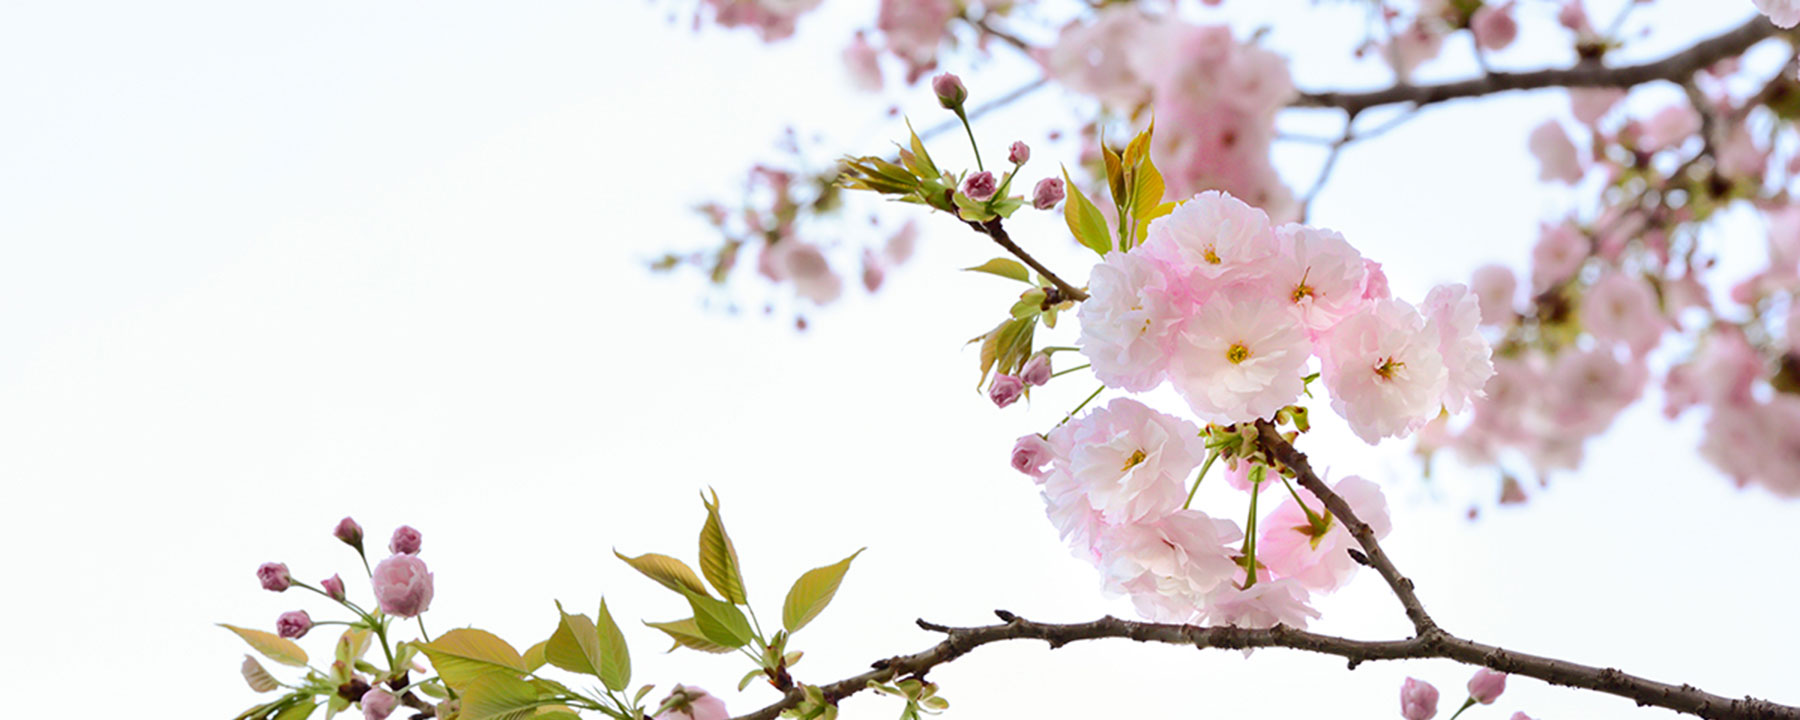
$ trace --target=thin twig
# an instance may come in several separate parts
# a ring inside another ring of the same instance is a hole
[[[1000,218],[996,217],[983,222],[964,220],[971,228],[990,237],[998,244],[1037,272],[1046,280],[1050,282],[1061,295],[1060,300],[1073,300],[1080,301],[1088,299],[1088,293],[1066,282],[1013,242],[1004,227]]]

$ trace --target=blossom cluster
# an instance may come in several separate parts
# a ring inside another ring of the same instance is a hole
[[[1284,57],[1260,47],[1237,41],[1227,26],[1196,26],[1172,17],[1155,17],[1130,4],[1106,6],[1091,17],[1064,26],[1056,43],[1039,54],[1047,74],[1068,88],[1095,97],[1108,106],[1128,113],[1148,106],[1160,122],[1155,147],[1170,192],[1180,197],[1206,190],[1220,190],[1241,198],[1279,219],[1292,218],[1298,209],[1292,192],[1282,183],[1269,158],[1275,135],[1275,116],[1296,94]]]
[[[1478,331],[1480,313],[1476,296],[1460,285],[1439,285],[1419,307],[1391,296],[1379,264],[1364,258],[1338,232],[1296,224],[1272,226],[1266,214],[1226,194],[1206,191],[1151,223],[1145,244],[1108,254],[1090,275],[1090,299],[1080,306],[1081,349],[1101,381],[1111,387],[1142,393],[1168,381],[1198,417],[1210,423],[1231,424],[1265,418],[1300,399],[1314,355],[1334,408],[1366,442],[1411,434],[1446,409],[1457,413],[1477,397],[1493,372],[1488,344]]]

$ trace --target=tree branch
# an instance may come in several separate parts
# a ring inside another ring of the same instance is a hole
[[[947,635],[943,641],[922,652],[876,662],[870,671],[822,687],[825,696],[834,702],[867,688],[869,683],[925,674],[935,667],[952,661],[983,645],[1017,639],[1041,639],[1054,649],[1073,642],[1107,638],[1221,649],[1281,647],[1347,658],[1351,669],[1366,661],[1441,658],[1542,680],[1553,684],[1608,693],[1632,699],[1637,703],[1720,720],[1791,720],[1800,718],[1800,709],[1753,698],[1731,699],[1710,694],[1688,685],[1672,685],[1633,676],[1611,668],[1598,668],[1510,651],[1444,634],[1390,641],[1364,641],[1314,633],[1280,626],[1267,629],[1204,627],[1131,621],[1110,617],[1079,624],[1055,624],[1030,621],[999,610],[1003,624],[963,628],[947,627],[919,620],[921,628]],[[791,691],[780,701],[734,720],[771,720],[800,702],[803,693]]]
[[[1353,114],[1374,107],[1400,103],[1430,104],[1512,91],[1564,87],[1597,87],[1626,88],[1657,81],[1680,83],[1697,72],[1721,60],[1738,55],[1757,43],[1781,33],[1760,13],[1741,25],[1662,59],[1634,65],[1608,67],[1595,62],[1581,62],[1571,67],[1522,72],[1497,72],[1457,82],[1429,85],[1401,84],[1368,92],[1303,92],[1292,107],[1338,108]]]
[[[1004,228],[1000,218],[996,217],[983,222],[964,220],[971,228],[990,237],[998,244],[1037,272],[1052,285],[1063,296],[1059,299],[1051,298],[1045,301],[1052,305],[1063,300],[1073,300],[1080,301],[1088,299],[1088,293],[1081,289],[1071,285],[1052,272],[1014,242]]]

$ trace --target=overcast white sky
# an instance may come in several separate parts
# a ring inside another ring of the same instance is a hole
[[[228,717],[255,701],[236,673],[244,647],[213,622],[269,627],[281,611],[324,605],[257,589],[253,568],[276,559],[311,581],[357,565],[328,534],[339,516],[355,515],[379,545],[397,523],[418,526],[437,585],[432,630],[478,624],[525,648],[554,629],[554,600],[591,608],[604,592],[633,644],[639,681],[729,689],[744,670],[730,657],[663,654],[661,635],[628,619],[673,620],[686,608],[611,557],[611,549],[693,556],[701,487],[718,488],[757,603],[773,612],[795,575],[867,545],[832,609],[800,636],[802,678],[825,682],[936,641],[911,622],[985,623],[995,607],[1046,620],[1083,620],[1130,607],[1100,596],[1091,570],[1065,554],[1028,481],[1005,467],[1012,438],[1051,425],[1092,386],[1065,381],[1002,413],[972,391],[974,356],[961,342],[989,324],[1013,290],[955,270],[993,251],[943,218],[925,217],[922,252],[881,294],[810,314],[814,330],[798,335],[781,318],[733,317],[704,307],[698,282],[647,274],[643,258],[709,240],[687,207],[733,186],[789,120],[829,132],[833,151],[879,151],[895,130],[882,100],[849,92],[834,44],[873,17],[872,4],[832,0],[789,45],[766,49],[745,33],[691,32],[672,3],[36,2],[0,11],[0,407],[1,686],[14,716],[126,710],[143,717]],[[1634,409],[1591,451],[1585,471],[1471,524],[1462,510],[1493,493],[1492,474],[1445,472],[1424,486],[1399,445],[1370,450],[1329,420],[1305,445],[1323,465],[1383,481],[1396,508],[1390,551],[1448,629],[1510,648],[1601,664],[1719,692],[1800,703],[1791,528],[1800,507],[1735,489],[1694,456],[1697,422],[1663,423],[1653,403]],[[1397,291],[1413,297],[1488,260],[1522,261],[1538,220],[1569,202],[1535,187],[1524,134],[1565,102],[1554,92],[1432,110],[1394,134],[1349,151],[1314,214],[1386,266]],[[1399,681],[1412,674],[1439,685],[1452,711],[1468,670],[1442,663],[1370,664],[1348,674],[1338,660],[1275,650],[1243,656],[1111,642],[1048,651],[1030,642],[984,649],[935,673],[956,717],[1230,717],[1248,714],[1395,717]],[[1666,717],[1621,701],[1515,679],[1500,703],[1468,717]],[[1372,638],[1403,634],[1406,623],[1375,576],[1321,603],[1320,630]],[[1348,48],[1344,6],[1231,0],[1227,10],[1308,15],[1268,38],[1276,47]],[[1750,3],[1665,0],[1654,50],[1739,22]],[[1038,143],[1068,98],[1048,92],[981,124],[993,148],[1017,136]],[[1376,83],[1380,74],[1322,53],[1294,65],[1306,87]],[[1017,223],[1046,258],[1079,278],[1086,257],[1044,216]],[[1280,166],[1294,186],[1309,184],[1317,153],[1284,148]],[[899,706],[862,696],[845,704],[847,717],[890,717]],[[734,712],[771,701],[764,688],[726,696]],[[1733,243],[1759,244],[1755,221],[1729,226]],[[934,119],[929,98],[913,92],[907,110]],[[1332,133],[1329,122],[1293,116],[1291,126]],[[1460,59],[1428,69],[1427,77],[1467,71]],[[1499,59],[1558,58],[1528,46]],[[307,646],[323,656],[333,636],[321,631]],[[738,297],[759,306],[766,291],[746,286]],[[1539,25],[1553,5],[1525,5]]]

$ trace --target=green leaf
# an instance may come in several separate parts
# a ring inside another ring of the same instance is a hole
[[[746,645],[754,635],[746,616],[732,604],[700,595],[688,594],[687,597],[694,612],[694,621],[702,636],[713,642],[734,649]]]
[[[586,615],[571,615],[563,612],[559,602],[560,625],[545,646],[545,657],[551,665],[572,672],[597,676],[601,664],[598,635],[594,623]]]
[[[557,709],[546,712],[540,712],[535,715],[530,716],[531,720],[580,720],[580,716],[566,709]]]
[[[335,659],[349,665],[362,657],[371,645],[373,640],[373,633],[368,629],[352,627],[348,629],[341,635],[335,648]]]
[[[477,679],[490,676],[513,678],[528,672],[524,659],[512,646],[491,633],[471,628],[460,628],[444,633],[431,643],[419,646],[431,660],[433,666],[446,684],[454,688],[459,688]]]
[[[703,497],[707,512],[707,519],[700,534],[699,543],[701,572],[725,600],[733,604],[745,604],[747,600],[737,554],[735,548],[724,527],[720,513],[716,491],[709,502]]]
[[[1034,318],[1042,312],[1042,305],[1047,295],[1041,288],[1034,288],[1021,294],[1020,300],[1011,307],[1010,314],[1016,319]]]
[[[615,555],[642,574],[679,593],[684,589],[700,594],[709,594],[699,576],[681,560],[661,554],[649,553],[634,558],[625,556],[615,550]]]
[[[862,552],[865,548],[836,563],[811,570],[803,574],[791,587],[783,606],[783,625],[791,633],[796,632],[816,617],[832,600],[853,560]]]
[[[1106,145],[1103,138],[1100,143],[1103,153],[1109,188],[1116,206],[1123,206],[1126,189],[1124,182],[1124,166],[1119,154]],[[1067,174],[1065,168],[1065,177],[1070,194],[1078,194],[1072,181],[1067,179]]]
[[[1134,179],[1133,202],[1131,213],[1140,233],[1146,233],[1149,222],[1157,216],[1156,209],[1162,202],[1165,187],[1163,178],[1146,151]]]
[[[269,632],[238,627],[227,624],[219,625],[235,633],[260,654],[278,663],[298,667],[305,667],[309,661],[305,651],[296,643]]]
[[[925,178],[935,177],[941,174],[929,154],[921,140],[910,124],[910,119],[906,119],[906,123],[909,129],[911,153],[918,166],[918,175]]]
[[[628,687],[631,675],[630,659],[626,640],[611,614],[603,597],[600,606],[596,622],[597,637],[599,642],[600,678],[609,689],[622,692]]]
[[[517,677],[497,674],[492,674],[475,678],[461,692],[461,705],[460,720],[521,720],[535,715],[535,709],[540,703],[537,690],[529,683]]]
[[[537,642],[523,653],[528,672],[534,672],[547,663],[546,650],[548,640]]]
[[[1030,274],[1028,268],[1019,262],[1008,258],[993,258],[980,265],[962,269],[966,271],[982,272],[1028,284],[1031,283]]]
[[[302,720],[312,715],[318,706],[317,702],[313,700],[305,700],[287,708],[274,716],[273,720]]]
[[[765,676],[765,671],[759,668],[748,671],[741,679],[737,687],[739,692],[744,691],[752,681],[759,677]]]
[[[1097,207],[1082,193],[1064,168],[1063,172],[1067,194],[1067,199],[1064,204],[1064,211],[1066,223],[1079,242],[1102,256],[1113,249],[1113,243],[1106,224],[1105,218]]]
[[[659,623],[647,622],[643,624],[666,633],[677,644],[669,650],[672,651],[679,646],[707,653],[720,654],[731,652],[734,648],[712,642],[703,635],[693,617],[681,620]]]
[[[959,192],[953,196],[952,201],[958,210],[957,216],[965,221],[976,222],[984,222],[995,217],[994,213],[987,207],[987,203],[983,201],[977,201]]]

